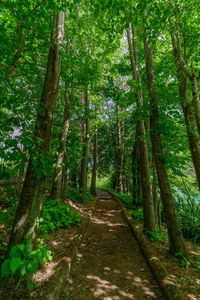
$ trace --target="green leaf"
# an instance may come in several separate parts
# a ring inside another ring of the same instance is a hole
[[[4,276],[9,276],[10,272],[9,263],[10,263],[10,259],[6,259],[3,263],[1,269],[1,278],[6,277]]]
[[[17,257],[19,258],[12,257],[10,261],[10,268],[12,272],[13,275],[19,267],[21,263],[21,258]]]

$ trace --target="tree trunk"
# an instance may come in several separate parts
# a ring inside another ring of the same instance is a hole
[[[65,191],[68,191],[69,187],[69,178],[70,174],[68,166],[69,161],[69,157],[65,154],[64,161],[64,168],[62,176],[62,180],[61,193],[61,199],[64,195]]]
[[[37,116],[34,134],[34,138],[36,141],[35,148],[30,157],[23,187],[12,230],[9,242],[9,252],[11,247],[24,241],[26,235],[33,243],[36,237],[38,225],[38,220],[42,207],[46,181],[45,158],[49,154],[51,146],[52,131],[52,127],[55,108],[58,92],[60,74],[61,64],[60,46],[63,40],[64,28],[64,12],[59,12],[59,14],[54,13],[54,26],[51,37],[51,45],[49,51],[48,62],[42,95],[41,97],[40,108]]]
[[[136,89],[136,95],[137,115],[137,119],[136,124],[138,135],[139,155],[140,161],[141,179],[142,183],[143,205],[144,222],[144,226],[145,230],[151,231],[155,231],[155,221],[153,204],[153,200],[151,187],[150,174],[150,170],[148,152],[148,148],[147,144],[144,120],[142,120],[140,114],[142,109],[143,103],[143,97],[141,87],[140,88],[141,82],[137,59],[137,54],[136,39],[134,29],[132,26],[132,43],[131,40],[131,35],[129,30],[127,30],[127,37],[128,41],[130,58],[132,70],[133,79],[137,82],[138,87]]]
[[[170,253],[175,254],[180,251],[183,255],[188,256],[184,241],[181,230],[176,213],[175,207],[173,199],[169,181],[166,167],[164,158],[164,154],[161,142],[158,125],[158,101],[156,95],[154,76],[153,70],[152,53],[152,49],[148,45],[148,40],[145,36],[144,41],[144,46],[146,69],[147,75],[148,89],[148,93],[150,100],[150,107],[151,111],[150,122],[151,136],[153,156],[154,156],[157,174],[160,190],[164,211],[170,245]]]
[[[155,217],[156,221],[158,216],[157,212],[158,202],[158,197],[157,182],[156,169],[154,156],[152,159],[153,178],[153,182],[152,186],[153,194],[154,210]]]
[[[137,203],[139,199],[139,171],[139,155],[137,139],[138,139],[136,135],[135,137],[135,143],[132,152],[132,179],[133,189],[132,193],[133,199],[133,203],[137,204]],[[137,133],[136,134],[137,136]]]
[[[119,107],[116,103],[116,107],[117,127],[117,158],[118,156],[117,163],[117,171],[118,175],[117,182],[117,191],[120,193],[124,192],[123,191],[123,186],[122,169],[122,137],[121,128],[119,112]]]
[[[69,127],[70,121],[70,105],[71,105],[69,96],[68,95],[66,91],[65,93],[65,103],[64,116],[61,133],[60,132],[59,140],[58,155],[56,161],[56,165],[54,169],[53,183],[52,188],[52,194],[51,196],[52,200],[55,199],[60,199],[61,197],[61,190],[62,180],[63,166],[65,151],[65,145]]]
[[[80,186],[79,186],[82,197],[84,199],[86,191],[87,183],[87,175],[88,157],[89,138],[89,119],[88,117],[89,103],[88,88],[86,88],[85,97],[84,96],[85,104],[84,102],[85,110],[84,108],[85,128],[85,132],[83,136],[83,141],[82,156],[81,165],[80,182]]]
[[[175,62],[176,66],[177,74],[179,89],[179,95],[184,115],[185,122],[188,140],[191,154],[194,167],[197,180],[199,189],[200,192],[200,148],[199,139],[196,133],[195,127],[194,125],[192,108],[190,102],[188,98],[187,87],[187,80],[186,76],[183,72],[181,65],[180,65],[178,52],[179,50],[177,47],[174,35],[171,32],[171,37],[174,54]]]
[[[98,164],[98,129],[97,125],[95,125],[94,140],[93,158],[93,164],[92,175],[91,186],[90,190],[91,194],[95,196],[97,195],[96,190],[96,180]]]
[[[171,37],[175,56],[176,54],[175,60],[177,60],[176,64],[178,68],[182,70],[188,78],[190,80],[192,88],[192,96],[193,96],[192,100],[197,128],[197,130],[200,138],[200,108],[198,83],[197,78],[194,71],[193,61],[192,60],[191,66],[191,70],[189,70],[185,61],[185,58],[183,59],[181,51],[181,43],[179,25],[178,13],[179,7],[177,3],[176,2],[174,7],[175,25],[175,34],[172,27],[171,32]]]

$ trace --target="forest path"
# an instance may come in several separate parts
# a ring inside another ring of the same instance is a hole
[[[125,220],[117,203],[107,191],[98,191],[99,197],[96,208],[78,253],[78,260],[69,280],[70,284],[70,291],[61,298],[63,299],[86,300],[98,299],[107,300],[134,299],[138,300],[143,299],[165,299],[160,290],[147,264],[138,244]]]

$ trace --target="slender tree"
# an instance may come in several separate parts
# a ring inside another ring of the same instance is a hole
[[[70,98],[66,90],[65,95],[65,104],[64,115],[61,133],[60,132],[59,141],[58,154],[56,160],[56,165],[54,169],[53,183],[52,188],[52,193],[51,198],[54,199],[60,199],[61,197],[62,176],[63,171],[63,167],[65,152],[65,145],[69,127],[70,121],[70,104],[71,106]]]
[[[82,156],[81,165],[80,180],[79,187],[83,200],[86,192],[87,182],[87,176],[88,160],[89,140],[89,115],[88,117],[89,111],[89,94],[88,89],[87,87],[84,96],[84,109],[83,134],[83,139]]]
[[[133,80],[136,82],[136,95],[137,113],[136,130],[138,133],[139,156],[139,161],[141,174],[143,201],[144,225],[145,229],[151,231],[155,230],[155,222],[153,200],[151,187],[150,174],[150,170],[148,152],[148,148],[147,144],[144,120],[142,120],[140,116],[143,104],[143,99],[142,90],[140,86],[141,81],[137,59],[137,51],[135,31],[131,25],[132,37],[131,39],[131,34],[130,30],[127,30],[127,36],[129,49],[129,53],[131,64]]]
[[[181,252],[183,255],[188,256],[181,230],[176,213],[175,207],[168,177],[161,140],[159,132],[158,121],[158,102],[156,94],[154,76],[153,69],[152,52],[152,48],[148,44],[148,38],[144,36],[144,47],[146,68],[148,87],[148,93],[150,100],[150,107],[151,111],[150,122],[151,136],[153,156],[154,156],[156,169],[164,211],[166,224],[167,224],[168,235],[170,244],[170,252],[175,255],[176,253]]]
[[[61,64],[61,58],[60,47],[63,41],[64,29],[64,12],[60,11],[60,13],[54,12],[53,23],[54,25],[51,36],[51,42],[49,50],[48,62],[39,110],[37,116],[34,134],[34,138],[36,142],[34,153],[32,153],[30,157],[23,187],[12,230],[9,242],[9,250],[13,246],[22,242],[27,235],[30,240],[33,243],[37,235],[38,220],[41,211],[45,189],[46,178],[45,163],[45,157],[47,157],[50,151],[51,146],[52,126],[54,113],[58,92]]]
[[[99,125],[95,124],[94,135],[93,153],[93,164],[92,175],[91,186],[90,190],[91,194],[95,196],[97,195],[96,190],[96,179],[97,175],[98,161],[98,126]]]

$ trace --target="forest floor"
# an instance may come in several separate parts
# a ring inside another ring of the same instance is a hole
[[[96,205],[96,209],[92,217],[77,255],[77,260],[68,280],[62,299],[81,300],[88,300],[97,299],[107,300],[134,299],[138,300],[147,299],[165,299],[160,290],[147,264],[138,244],[121,211],[117,203],[108,192],[98,190],[99,198]],[[30,293],[22,285],[18,290],[12,285],[0,289],[0,299],[16,300],[43,299],[49,287],[48,282],[53,275],[57,266],[64,256],[68,255],[71,243],[78,232],[78,227],[74,226],[68,229],[61,229],[50,232],[49,237],[48,246],[51,250],[53,255],[53,261],[45,264],[40,268],[34,278],[34,281],[38,283],[40,287],[34,287]],[[200,300],[200,274],[195,268],[182,266],[177,260],[168,255],[168,243],[154,242],[149,241],[149,247],[153,247],[163,264],[167,269],[170,275],[172,282],[179,287],[190,300]],[[68,199],[65,200],[75,209],[78,209],[82,216],[88,213],[92,205],[92,201],[87,204],[74,203]],[[193,256],[200,247],[188,242],[187,244]]]

